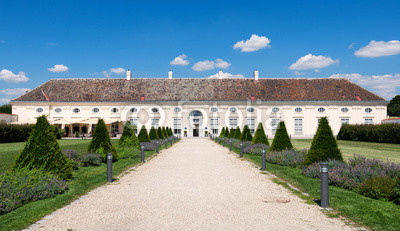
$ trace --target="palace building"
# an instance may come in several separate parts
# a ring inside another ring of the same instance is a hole
[[[35,118],[42,115],[47,115],[50,123],[65,129],[70,137],[76,132],[91,134],[99,118],[104,118],[111,134],[122,133],[124,123],[129,120],[139,128],[144,125],[148,128],[162,126],[171,127],[176,135],[203,136],[207,133],[219,134],[223,127],[235,128],[247,124],[253,133],[258,123],[262,122],[267,136],[273,137],[279,121],[285,121],[288,132],[293,138],[310,138],[315,134],[319,119],[326,116],[335,134],[337,134],[342,124],[377,124],[386,118],[387,101],[380,97],[344,78],[259,78],[257,69],[252,78],[223,79],[220,71],[219,78],[173,78],[170,70],[168,78],[131,78],[131,73],[128,69],[126,78],[88,79],[53,79],[11,101],[13,113],[18,115],[18,123],[35,123]]]

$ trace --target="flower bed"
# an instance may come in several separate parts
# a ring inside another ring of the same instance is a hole
[[[266,158],[267,162],[284,166],[297,167],[302,167],[306,155],[308,151],[307,149],[300,150],[291,150],[275,151],[269,152]]]

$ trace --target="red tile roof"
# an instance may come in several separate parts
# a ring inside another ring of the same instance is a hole
[[[107,102],[140,101],[142,97],[147,101],[243,101],[250,100],[253,96],[255,100],[270,101],[360,101],[379,101],[386,102],[384,99],[353,83],[344,78],[327,78],[309,79],[303,78],[295,79],[291,78],[273,79],[260,79],[256,81],[252,79],[201,79],[197,78],[187,79],[158,79],[154,78],[144,79],[137,78],[130,81],[123,79],[53,79],[23,95],[12,101],[47,101],[64,102],[75,102],[92,101]]]

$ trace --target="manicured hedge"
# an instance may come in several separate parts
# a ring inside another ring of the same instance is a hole
[[[337,136],[338,141],[339,140],[365,141],[369,142],[392,143],[400,144],[400,124],[395,124],[393,123],[391,124],[370,125],[360,124],[352,125],[346,124],[342,126]]]
[[[23,142],[28,139],[29,135],[32,130],[34,126],[35,125],[27,124],[22,125],[14,124],[0,124],[0,143],[22,142]]]

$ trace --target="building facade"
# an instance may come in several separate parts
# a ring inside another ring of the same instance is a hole
[[[91,134],[99,118],[104,119],[111,133],[121,133],[125,122],[130,121],[139,128],[144,124],[148,130],[152,127],[165,126],[171,127],[176,135],[203,136],[207,133],[219,134],[223,127],[236,128],[247,124],[253,132],[259,123],[263,123],[266,134],[273,138],[279,121],[285,121],[288,132],[293,138],[311,138],[315,134],[319,119],[326,116],[335,134],[337,134],[342,124],[377,124],[386,118],[386,101],[380,97],[343,78],[283,79],[246,78],[240,79],[172,79],[172,72],[168,79],[156,79],[130,78],[130,72],[126,79],[53,79],[12,101],[13,113],[18,115],[19,123],[34,123],[37,116],[46,115],[51,123],[66,129],[70,136],[77,132]]]

